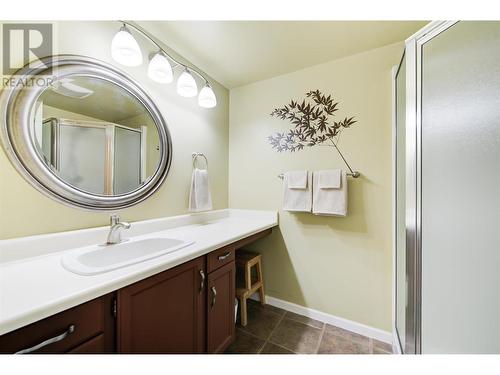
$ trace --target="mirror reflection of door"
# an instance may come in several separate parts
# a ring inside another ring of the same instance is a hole
[[[104,161],[106,154],[105,146],[106,144],[106,131],[105,127],[99,127],[83,126],[80,124],[73,125],[55,120],[57,132],[52,133],[56,159],[55,168],[61,178],[74,186],[86,191],[102,194],[107,194],[104,183],[106,170]]]
[[[125,193],[133,190],[143,182],[142,177],[142,169],[141,167],[146,156],[145,150],[141,150],[141,143],[145,145],[147,141],[140,142],[143,137],[141,131],[124,127],[115,127],[114,142],[114,166],[113,193],[118,194]]]
[[[146,181],[147,151],[146,126],[138,129],[113,124],[81,121],[76,122],[65,119],[50,118],[43,122],[42,137],[42,149],[45,160],[61,179],[73,186],[85,191],[103,195],[113,195],[125,193],[132,191]]]
[[[89,193],[99,195],[116,195],[128,193],[136,189],[146,182],[155,172],[160,159],[159,138],[155,123],[146,109],[137,99],[117,85],[94,77],[76,76],[58,81],[53,87],[46,90],[40,97],[33,115],[35,143],[41,158],[58,177],[74,187]]]

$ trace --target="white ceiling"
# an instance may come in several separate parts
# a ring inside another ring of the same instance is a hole
[[[89,90],[93,92],[90,96],[83,98],[75,98],[62,95],[53,90],[45,90],[40,98],[43,103],[52,107],[94,118],[102,121],[118,123],[122,120],[125,120],[146,113],[144,106],[135,98],[127,92],[116,85],[100,79],[85,77],[71,77],[71,83]]]
[[[428,22],[425,21],[146,21],[138,23],[161,41],[194,64],[227,88],[232,88],[287,73],[318,64],[404,40]]]

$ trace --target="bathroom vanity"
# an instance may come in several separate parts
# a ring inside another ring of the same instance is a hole
[[[62,257],[76,250],[71,248],[53,253],[40,254],[30,253],[27,258],[13,258],[15,249],[30,248],[29,242],[42,244],[40,248],[64,246],[72,235],[76,243],[84,243],[102,235],[106,228],[101,228],[1,241],[2,273],[1,310],[7,312],[0,317],[0,351],[4,353],[25,352],[42,353],[219,353],[224,351],[234,338],[235,328],[235,254],[240,248],[269,234],[277,223],[276,213],[239,210],[223,210],[209,213],[146,221],[131,224],[139,236],[162,236],[192,238],[194,243],[181,249],[150,260],[96,275],[82,276],[66,270],[61,263]],[[24,290],[21,281],[23,270],[39,266],[38,274],[50,272],[29,290]],[[18,278],[7,280],[8,275]],[[161,227],[169,229],[157,231]],[[59,311],[53,315],[49,311]]]

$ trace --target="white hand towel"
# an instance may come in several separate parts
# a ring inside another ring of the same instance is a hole
[[[337,175],[337,170],[330,170],[328,171],[322,171],[314,172],[313,177],[313,200],[312,211],[314,215],[337,216],[345,217],[347,215],[348,199],[348,194],[347,175],[345,171],[341,171],[341,179],[339,188],[320,188],[320,177],[329,173],[331,173],[333,177],[327,177],[324,179],[326,186],[333,186],[329,183],[335,180],[333,176]]]
[[[342,170],[338,169],[334,170],[330,170],[318,171],[319,177],[318,185],[320,189],[339,189],[341,186],[341,180]]]
[[[284,173],[283,188],[283,210],[287,211],[296,212],[311,212],[312,202],[312,192],[310,178],[310,174],[304,170],[306,178],[306,183],[304,188],[291,188],[289,184],[291,179],[291,172]]]
[[[189,207],[189,211],[194,212],[206,211],[212,209],[212,204],[208,176],[208,171],[195,168],[193,171],[190,190]]]
[[[288,171],[287,174],[288,187],[291,189],[305,189],[307,188],[308,176],[308,171]]]

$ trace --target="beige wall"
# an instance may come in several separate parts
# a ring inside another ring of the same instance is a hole
[[[214,209],[227,208],[228,197],[228,90],[211,79],[218,101],[218,106],[214,109],[206,109],[198,107],[196,98],[181,98],[175,91],[175,83],[168,85],[157,84],[147,77],[147,59],[142,66],[130,68],[119,66],[141,84],[153,99],[168,122],[173,144],[173,160],[169,175],[160,189],[149,199],[138,205],[120,212],[123,218],[131,221],[186,213],[192,164],[191,155],[192,151],[204,152],[210,160],[210,174]],[[44,196],[26,182],[11,165],[2,148],[0,152],[0,239],[103,225],[108,223],[108,213],[98,213],[67,207]],[[113,64],[110,53],[110,42],[121,25],[116,22],[56,22],[56,48],[58,53],[87,55]],[[140,37],[136,37],[142,48],[145,59],[156,48]],[[155,28],[153,24],[149,30],[155,34]]]
[[[303,169],[314,170],[344,167],[339,155],[330,147],[318,147],[295,153],[278,153],[272,150],[266,139],[273,131],[289,129],[289,123],[269,116],[272,110],[304,95],[309,90],[318,89],[340,101],[337,119],[355,115],[358,122],[344,132],[339,145],[353,167],[361,172],[361,178],[355,180],[349,177],[349,213],[347,218],[319,217],[311,214],[279,212],[280,227],[269,237],[252,246],[262,251],[268,295],[388,331],[391,327],[391,69],[398,62],[403,48],[402,43],[385,47],[234,89],[230,91],[230,118],[229,177],[230,207],[277,210],[281,208],[282,182],[276,175],[287,170]]]

